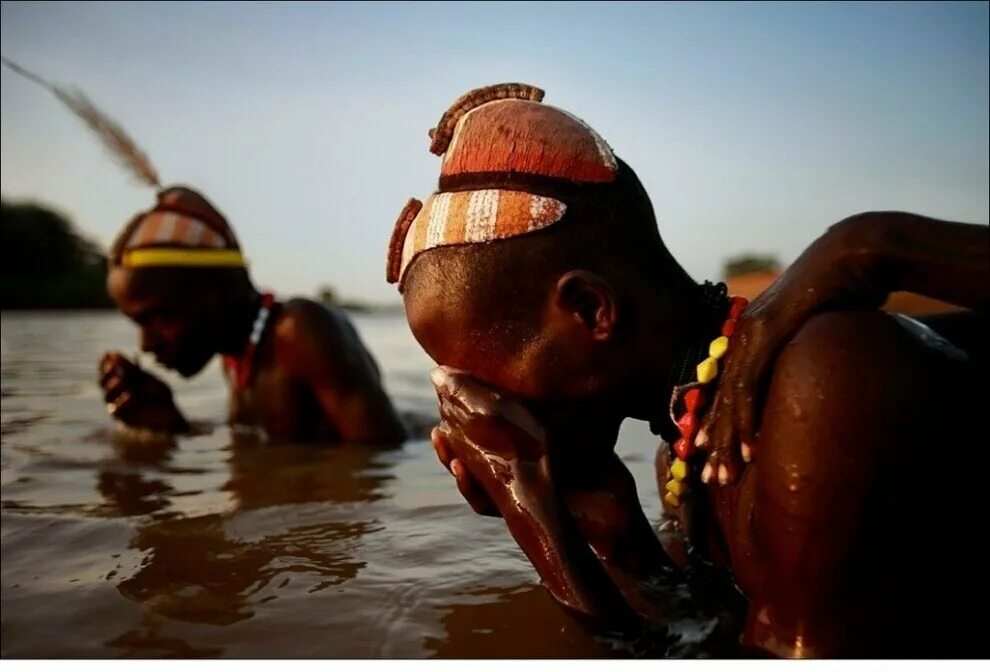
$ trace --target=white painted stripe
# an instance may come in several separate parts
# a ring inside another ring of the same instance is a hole
[[[496,190],[480,190],[471,192],[466,215],[466,224],[464,242],[483,242],[493,240],[497,218],[500,192]]]
[[[527,226],[527,230],[531,231],[539,227],[542,220],[545,219],[545,212],[550,206],[550,199],[537,195],[531,195],[530,210],[530,218]]]
[[[171,242],[171,238],[175,229],[175,226],[179,218],[175,213],[170,212],[162,213],[162,220],[157,232],[155,239],[156,242]]]
[[[198,245],[204,234],[204,225],[198,221],[193,219],[188,219],[188,226],[184,238],[181,242],[192,247]]]
[[[199,248],[208,248],[213,246],[213,232],[204,224],[202,233],[196,245]]]
[[[453,131],[450,143],[445,151],[443,161],[445,164],[454,154],[461,135],[464,131],[466,126],[468,117],[478,108],[473,108],[464,114],[457,122]]]
[[[431,248],[443,244],[449,215],[452,193],[442,193],[437,196],[430,211],[429,220],[425,244],[425,248]]]
[[[617,162],[611,149],[600,135],[588,126],[588,129],[594,139],[600,155],[605,165],[612,170],[617,170]]]
[[[563,216],[566,210],[566,205],[556,199],[535,195],[530,195],[531,199],[530,208],[530,219],[528,223],[527,230],[532,231],[545,228],[559,221]]]
[[[595,143],[598,152],[603,161],[604,165],[612,170],[617,169],[617,162],[611,149],[605,141],[597,132],[581,119],[566,110],[554,107],[558,110],[579,124],[588,131]]]
[[[224,238],[198,219],[171,212],[155,212],[148,215],[137,228],[126,245],[124,249],[137,249],[155,243],[173,243],[194,248],[202,248],[223,249],[226,245]],[[183,220],[189,224],[181,238],[177,238],[178,226]]]

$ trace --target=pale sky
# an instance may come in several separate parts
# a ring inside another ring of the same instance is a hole
[[[990,219],[988,3],[781,4],[461,3],[236,4],[66,4],[2,3],[2,54],[54,81],[77,86],[126,128],[150,156],[166,183],[184,183],[199,189],[225,213],[239,235],[259,284],[283,294],[311,294],[325,282],[345,297],[394,302],[398,294],[384,282],[385,247],[396,217],[409,197],[425,198],[435,187],[440,161],[429,153],[427,132],[454,99],[472,87],[518,80],[546,89],[546,102],[566,109],[590,123],[638,173],[651,195],[665,242],[696,279],[719,278],[725,257],[744,252],[774,253],[788,263],[828,225],[850,214],[870,209],[901,209],[949,219],[986,223]],[[4,199],[34,199],[68,214],[81,230],[106,245],[130,216],[154,203],[151,191],[133,182],[54,96],[4,70],[0,76],[0,164]]]

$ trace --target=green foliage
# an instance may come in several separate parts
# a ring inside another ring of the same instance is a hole
[[[30,203],[8,203],[4,201],[0,205],[0,233],[2,240],[0,247],[0,309],[67,308],[95,308],[112,306],[105,287],[108,260],[96,244],[80,236],[65,217],[42,206]]]
[[[775,272],[779,271],[781,267],[777,258],[771,255],[763,256],[751,254],[747,254],[729,258],[724,265],[723,270],[725,278],[731,278],[750,273],[759,272]]]

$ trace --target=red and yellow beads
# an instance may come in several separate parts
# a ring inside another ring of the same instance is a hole
[[[690,472],[688,461],[696,451],[695,441],[700,425],[701,412],[704,408],[708,400],[702,388],[696,387],[685,393],[683,398],[685,413],[675,422],[681,435],[673,447],[675,458],[670,468],[671,477],[666,484],[663,498],[665,503],[673,507],[679,507],[683,497],[688,491],[687,481]],[[737,319],[748,304],[748,300],[738,297],[733,297],[730,302],[729,315],[721,330],[721,335],[709,344],[708,357],[698,364],[696,370],[697,382],[704,385],[713,381],[719,374],[718,362],[728,350],[729,340],[734,333]]]

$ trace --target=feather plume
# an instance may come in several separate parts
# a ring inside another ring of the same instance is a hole
[[[60,100],[88,126],[123,167],[128,170],[139,180],[145,184],[157,189],[161,188],[160,180],[157,172],[146,155],[117,123],[98,108],[80,90],[69,90],[49,82],[4,57],[2,63],[18,74],[50,91]]]

